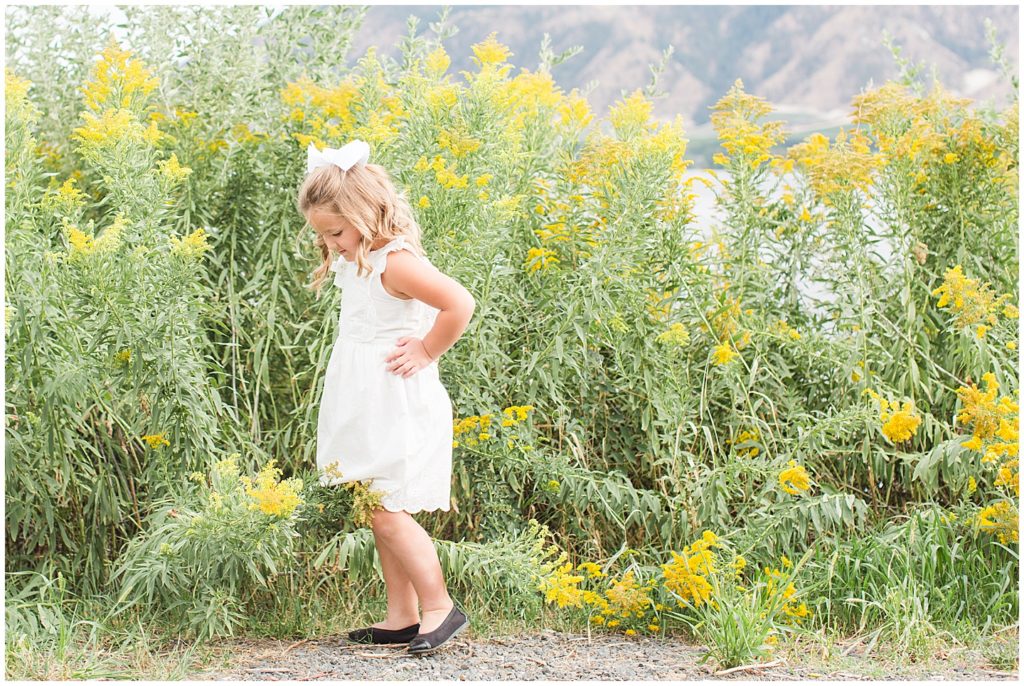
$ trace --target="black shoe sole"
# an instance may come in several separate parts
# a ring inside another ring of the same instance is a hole
[[[468,627],[470,623],[467,617],[467,621],[454,630],[451,635],[444,640],[439,645],[428,648],[416,650],[409,649],[409,654],[422,655],[431,653],[445,646],[456,636]]]

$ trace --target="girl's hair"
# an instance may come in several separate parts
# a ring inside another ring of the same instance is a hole
[[[403,191],[398,191],[384,167],[376,164],[356,165],[345,171],[334,165],[317,167],[305,177],[298,191],[297,208],[307,221],[310,213],[315,210],[336,214],[350,221],[362,236],[355,257],[358,277],[369,271],[368,252],[372,243],[383,238],[390,239],[405,235],[415,252],[425,255],[420,239],[421,231]],[[314,245],[321,249],[322,262],[312,273],[314,280],[308,287],[319,293],[331,265],[330,251],[319,233],[315,233]]]

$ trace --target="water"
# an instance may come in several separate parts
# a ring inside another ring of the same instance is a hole
[[[720,189],[719,185],[706,169],[688,169],[684,178],[704,177],[714,185],[714,189],[698,181],[691,184],[691,190],[694,194],[692,227],[707,241],[711,240],[713,230],[717,228],[720,234],[729,234],[729,229],[724,226],[725,212],[717,203],[715,189]],[[827,315],[827,305],[837,300],[836,294],[830,291],[827,285],[811,281],[806,278],[798,278],[796,283],[800,301],[807,311],[823,316]],[[892,242],[885,234],[889,233],[883,221],[873,213],[866,211],[862,215],[872,237],[872,245],[864,247],[879,264],[889,264],[894,253]],[[762,182],[760,187],[770,199],[780,199],[785,184],[797,190],[803,187],[802,177],[790,173],[780,182],[772,175],[767,176]],[[715,169],[715,174],[723,181],[731,180],[731,174],[727,170]],[[769,193],[777,182],[779,186],[774,193]]]

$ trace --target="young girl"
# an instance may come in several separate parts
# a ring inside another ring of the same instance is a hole
[[[335,272],[334,284],[342,288],[339,333],[328,363],[318,421],[317,463],[323,485],[370,480],[374,490],[382,491],[381,507],[373,511],[371,525],[387,589],[387,616],[382,622],[348,633],[351,640],[368,643],[408,643],[410,653],[431,652],[470,624],[467,617],[449,596],[432,540],[410,513],[449,508],[453,433],[451,401],[439,378],[437,359],[459,339],[471,318],[476,302],[464,287],[432,266],[421,248],[419,228],[404,197],[397,192],[385,168],[369,162],[369,145],[356,139],[339,149],[308,147],[307,175],[298,192],[298,208],[314,231],[324,262],[315,270],[313,287],[318,289],[330,271]],[[422,605],[422,621],[418,617],[418,603]]]

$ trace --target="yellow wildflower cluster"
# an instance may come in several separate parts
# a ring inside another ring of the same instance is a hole
[[[564,96],[560,89],[555,83],[550,73],[546,71],[532,72],[524,68],[516,77],[504,84],[496,94],[498,108],[506,118],[506,127],[515,130],[521,130],[525,125],[527,119],[535,119],[540,116],[550,117],[562,101]],[[578,111],[580,105],[574,105]]]
[[[43,201],[44,207],[50,211],[69,214],[84,206],[87,195],[74,186],[79,179],[75,176],[71,176],[63,182],[55,192],[48,192]]]
[[[608,118],[620,140],[627,140],[652,130],[656,124],[650,121],[650,116],[653,110],[653,104],[645,97],[640,89],[636,89],[633,93],[624,99],[616,102],[610,109]]]
[[[749,431],[744,430],[739,434],[735,440],[731,439],[726,439],[726,444],[736,446],[740,445],[746,442],[755,442],[759,440],[760,436],[758,429],[754,429]],[[760,448],[755,445],[737,449],[737,455],[740,457],[755,457],[760,453]]]
[[[832,198],[838,194],[859,191],[866,193],[870,188],[874,171],[881,165],[882,157],[871,151],[869,138],[859,131],[847,132],[841,128],[833,147],[827,137],[819,133],[814,133],[803,142],[790,148],[787,154],[800,165],[808,175],[812,187],[825,204],[830,204]]]
[[[253,129],[251,124],[244,122],[240,122],[231,127],[231,135],[236,142],[243,143],[257,143],[269,139],[270,134],[258,131]],[[211,152],[215,152],[220,149],[228,147],[227,141],[221,138],[208,142],[208,148]],[[302,110],[294,110],[300,113]]]
[[[435,157],[434,169],[437,182],[445,189],[468,188],[468,175],[459,176],[456,172],[456,167],[454,161],[450,167],[444,163],[443,159],[439,157]],[[439,165],[437,163],[438,159],[441,161]]]
[[[171,248],[171,253],[190,259],[199,259],[212,247],[208,244],[206,232],[204,228],[199,228],[182,238],[174,236],[170,236]]]
[[[451,62],[450,58],[442,45],[438,45],[435,49],[428,53],[425,59],[425,66],[428,74],[435,78],[439,78],[443,76],[449,67]]]
[[[972,383],[965,387],[958,388],[956,392],[963,406],[957,417],[958,422],[973,431],[972,439],[960,444],[967,449],[983,452],[982,464],[997,464],[994,486],[1005,486],[1019,496],[1018,452],[1019,448],[1019,405],[1009,396],[997,397],[999,386],[993,373],[989,372],[982,377],[987,389],[983,392]]]
[[[601,608],[601,614],[605,616],[615,615],[617,619],[642,618],[653,605],[649,595],[657,584],[656,580],[650,580],[642,586],[634,576],[634,572],[631,568],[625,572],[620,579],[612,579],[609,586],[604,592],[604,598],[594,600],[594,604]],[[615,626],[608,621],[607,626]]]
[[[122,366],[126,366],[130,364],[131,358],[131,349],[124,349],[114,354],[114,359],[117,364]]]
[[[69,259],[75,259],[96,253],[108,253],[117,250],[122,242],[122,236],[125,225],[125,217],[119,212],[111,225],[106,228],[100,236],[94,238],[91,234],[84,232],[73,224],[63,221],[64,226],[67,232],[70,245],[69,254]]]
[[[781,335],[786,336],[793,340],[798,340],[801,338],[801,334],[794,328],[788,325],[787,320],[781,319],[775,324],[775,328],[779,331]]]
[[[773,158],[771,149],[785,141],[786,135],[781,121],[761,122],[762,118],[774,110],[764,99],[744,92],[742,80],[737,79],[729,92],[714,105],[711,120],[722,146],[729,155],[718,153],[713,158],[716,163],[727,167],[734,158],[743,167],[756,168]]]
[[[355,525],[361,527],[371,527],[374,510],[383,509],[382,498],[387,494],[383,491],[373,488],[373,480],[363,481],[353,480],[351,481],[342,481],[340,485],[351,492],[352,499],[350,514]],[[335,479],[345,479],[340,469],[339,461],[335,461],[324,467],[323,472],[333,483]],[[319,506],[320,511],[323,511],[323,507]]]
[[[519,423],[526,420],[530,411],[536,409],[531,404],[524,406],[512,406],[502,409],[503,418],[500,424],[504,427],[514,426]]]
[[[480,442],[488,440],[492,437],[490,431],[493,415],[488,413],[479,416],[475,415],[453,421],[453,434],[456,439],[464,434],[476,433],[476,436],[470,436],[465,439],[466,444],[472,448]],[[531,405],[512,406],[502,409],[501,427],[513,427],[527,419],[529,412],[536,408]],[[514,434],[509,437],[507,445],[511,449],[513,440],[519,436]],[[453,440],[453,447],[459,447],[460,440]],[[528,450],[528,445],[523,447]]]
[[[157,450],[164,446],[169,446],[170,444],[165,436],[166,432],[159,432],[161,433],[142,436],[142,439],[147,442],[151,449]]]
[[[360,92],[363,80],[358,77],[345,79],[332,88],[322,88],[304,75],[294,82],[290,82],[279,93],[283,103],[291,108],[289,116],[290,121],[302,121],[318,136],[323,136],[329,139],[340,139],[349,135],[357,124],[355,112],[364,105]],[[302,138],[295,134],[301,144],[306,145],[313,139],[309,136]],[[323,147],[323,142],[319,140],[318,147]]]
[[[779,482],[784,491],[792,495],[798,495],[802,492],[808,490],[810,486],[809,476],[806,470],[802,465],[798,465],[795,460],[788,460],[788,467],[780,472],[779,477]]]
[[[668,329],[657,336],[656,341],[665,345],[669,345],[684,348],[689,344],[690,336],[685,326],[678,322],[674,322]]]
[[[557,172],[569,185],[586,187],[604,211],[609,205],[609,200],[619,195],[624,185],[617,171],[630,169],[637,163],[655,161],[670,173],[664,183],[664,193],[656,202],[655,217],[664,221],[672,221],[689,210],[695,194],[684,192],[688,186],[684,181],[685,171],[691,162],[685,159],[687,139],[683,135],[682,118],[677,116],[672,122],[660,122],[650,118],[653,105],[638,90],[611,106],[608,117],[616,136],[608,136],[599,131],[591,131],[578,157],[562,163]],[[589,122],[584,100],[571,98],[579,112],[574,121]],[[589,228],[596,232],[607,224],[607,216],[599,210],[598,215]],[[591,238],[596,241],[600,238],[596,235]]]
[[[141,109],[141,104],[150,93],[159,86],[159,80],[137,59],[132,59],[133,52],[121,50],[116,40],[112,37],[100,55],[100,59],[92,68],[89,80],[81,90],[84,96],[86,106],[91,110],[98,113],[108,109]]]
[[[560,124],[570,129],[578,131],[586,127],[591,122],[593,118],[588,101],[584,97],[579,94],[578,89],[573,89],[568,96],[565,97],[559,105],[557,109],[560,119]]]
[[[13,116],[24,122],[32,121],[38,118],[39,110],[31,101],[28,96],[28,92],[32,85],[31,81],[19,77],[10,69],[5,67],[5,105],[8,116]]]
[[[968,449],[981,451],[984,441],[995,439],[985,450],[982,463],[992,463],[1002,456],[1013,457],[1017,456],[1019,423],[1018,403],[1008,396],[998,397],[999,384],[993,373],[987,372],[982,377],[987,389],[983,392],[973,383],[958,388],[956,392],[963,406],[957,418],[962,425],[973,430],[972,439],[962,445]]]
[[[440,116],[444,112],[448,112],[458,102],[461,91],[459,86],[451,84],[443,84],[432,87],[425,95],[428,109],[431,114],[436,117]]]
[[[386,492],[372,488],[372,481],[352,481],[342,485],[352,492],[352,513],[353,523],[357,526],[370,527],[372,523],[372,516],[374,511],[383,508],[381,501]]]
[[[458,158],[475,151],[480,147],[482,141],[469,135],[463,131],[449,130],[443,130],[439,132],[437,140],[440,147],[451,152],[454,157]]]
[[[255,501],[250,504],[250,509],[258,509],[264,514],[280,517],[288,517],[302,502],[301,494],[302,480],[297,478],[279,481],[282,471],[275,466],[276,459],[271,459],[259,473],[254,481],[248,477],[240,477],[239,481],[244,485],[246,494]]]
[[[143,112],[146,99],[159,82],[138,60],[130,59],[131,51],[121,51],[113,37],[102,53],[99,61],[92,69],[91,78],[82,89],[87,110],[81,113],[86,125],[73,129],[74,138],[83,144],[81,150],[86,159],[96,156],[101,149],[116,146],[123,143],[140,143],[155,144],[164,136],[157,127],[157,121],[151,119],[148,127],[141,122],[139,116]]]
[[[678,596],[677,603],[680,607],[686,607],[688,603],[697,606],[711,599],[712,587],[707,577],[716,571],[716,557],[711,548],[719,544],[717,537],[713,532],[705,530],[701,538],[685,548],[681,554],[671,551],[673,558],[672,562],[661,565],[665,588]]]
[[[524,264],[529,272],[536,272],[543,269],[545,270],[560,262],[556,251],[550,249],[534,247],[528,250]]]
[[[140,124],[137,118],[130,110],[109,108],[98,117],[89,112],[83,112],[82,116],[86,122],[85,126],[73,128],[74,138],[82,143],[86,152],[114,146],[122,142],[135,143],[148,142],[150,139],[148,130]]]
[[[1001,500],[983,509],[979,514],[976,521],[980,530],[997,536],[1002,544],[1007,544],[1011,542],[1017,543],[1019,539],[1019,532],[1018,511],[1014,504],[1009,501]]]
[[[579,584],[584,580],[584,576],[569,574],[573,567],[572,563],[567,561],[568,554],[563,550],[555,562],[542,566],[542,571],[546,573],[540,578],[537,589],[545,594],[545,601],[551,603],[557,603],[561,609],[567,606],[580,607],[584,601],[584,592],[579,588]]]
[[[785,602],[780,610],[784,616],[798,623],[812,614],[804,602],[795,603],[796,590],[795,585],[789,582],[789,574],[778,569],[765,567],[763,573],[767,580],[766,587],[766,592],[769,597],[775,596],[781,587],[781,594]],[[789,567],[793,564],[784,556],[782,558],[784,567]]]
[[[968,278],[963,274],[960,264],[946,270],[943,283],[930,293],[934,296],[940,296],[936,306],[942,308],[952,304],[955,326],[960,329],[977,325],[976,336],[981,339],[991,326],[998,323],[996,312],[1003,306],[1003,315],[1010,319],[1016,319],[1018,315],[1017,308],[1013,305],[1004,302],[1012,296],[1006,293],[997,298],[988,283],[980,284],[977,280]],[[982,320],[989,324],[981,324]]]
[[[738,356],[738,354],[729,342],[725,342],[714,347],[712,351],[712,359],[715,364],[720,366],[728,363]]]
[[[455,420],[453,428],[453,433],[456,438],[464,434],[472,432],[478,433],[476,437],[469,436],[466,440],[467,445],[472,447],[483,441],[489,440],[491,437],[489,430],[493,415],[491,413],[477,416],[475,415],[459,420]],[[459,441],[457,440],[453,442],[453,447],[458,447]]]
[[[587,574],[587,578],[602,578],[608,575],[602,570],[600,565],[592,562],[583,562],[577,565],[577,570],[585,572]]]
[[[488,65],[498,65],[506,61],[513,54],[507,47],[496,40],[496,36],[497,32],[491,32],[485,40],[472,46],[474,58],[478,65],[482,67]]]
[[[654,631],[658,630],[657,620],[650,622],[644,619],[654,604],[649,595],[658,583],[653,580],[641,585],[636,578],[632,569],[626,571],[621,578],[611,580],[603,592],[579,588],[584,579],[599,579],[608,576],[594,562],[581,562],[575,569],[586,572],[586,576],[571,573],[573,569],[572,563],[567,561],[567,554],[563,550],[556,560],[541,566],[542,573],[537,588],[544,593],[546,602],[557,603],[560,608],[589,606],[597,611],[590,619],[591,623],[614,628],[633,618],[644,620],[639,623]],[[549,546],[548,555],[557,551],[557,546]],[[637,633],[631,627],[627,632]]]
[[[308,121],[312,129],[318,134],[326,133],[332,137],[335,121],[339,120],[343,127],[348,127],[344,137],[364,140],[373,145],[388,145],[396,139],[409,115],[402,101],[403,90],[397,90],[385,80],[385,71],[376,54],[376,46],[371,46],[357,64],[356,69],[359,74],[343,85],[346,92],[350,84],[355,88],[356,93],[342,92],[345,103],[338,103],[337,110],[347,109],[351,115],[346,118],[336,118],[326,113],[326,127],[323,118],[316,113],[304,113],[304,121]],[[308,144],[301,134],[293,135],[303,146]]]
[[[906,86],[890,82],[879,88],[854,99],[854,120],[869,124],[880,150],[893,163],[912,173],[919,194],[925,192],[924,184],[933,168],[955,165],[971,168],[971,176],[977,176],[980,169],[987,168],[993,171],[996,179],[1005,182],[1013,180],[1012,188],[1016,188],[1016,156],[1003,149],[997,156],[999,135],[990,131],[981,117],[971,109],[973,103],[969,98],[952,98],[938,82],[926,97],[917,97]],[[1015,131],[1011,140],[1017,140]]]
[[[184,179],[192,173],[192,169],[181,165],[177,158],[176,153],[172,153],[171,157],[165,160],[158,161],[157,166],[164,177],[169,180],[172,185],[176,184]]]
[[[710,320],[711,326],[720,342],[729,339],[739,326],[739,318],[743,312],[740,300],[725,294],[722,306],[708,310],[706,314]],[[729,286],[729,282],[725,281],[721,287],[724,292]],[[702,327],[705,331],[707,327]]]
[[[870,388],[862,390],[862,395],[869,395],[879,404],[879,419],[882,423],[881,431],[892,443],[899,443],[909,440],[915,435],[922,420],[915,412],[913,400],[903,402],[882,398],[877,392]]]

